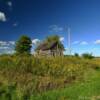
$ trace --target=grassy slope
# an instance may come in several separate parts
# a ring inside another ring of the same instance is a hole
[[[50,91],[42,94],[36,97],[34,96],[33,95],[32,100],[33,100],[34,97],[34,100],[100,100],[100,72],[99,70],[97,71],[93,71],[91,76],[90,74],[89,76],[89,71],[86,76],[87,76],[87,79],[83,82],[76,82],[76,83],[71,85],[71,86],[66,87],[65,89]]]

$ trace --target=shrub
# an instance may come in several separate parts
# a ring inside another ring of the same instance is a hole
[[[79,57],[79,54],[77,53],[74,54],[75,57]]]
[[[83,55],[82,53],[82,57],[87,59],[91,59],[95,57],[93,55],[88,53],[84,53]]]

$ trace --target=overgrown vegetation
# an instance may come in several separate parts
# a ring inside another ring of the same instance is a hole
[[[77,81],[84,80],[84,77],[88,70],[89,71],[91,69],[96,70],[100,68],[100,60],[99,58],[95,59],[90,59],[92,60],[76,57],[39,57],[37,58],[33,56],[27,55],[6,55],[2,56],[4,55],[0,56],[0,88],[1,86],[0,98],[17,98],[12,100],[30,100],[28,99],[24,99],[30,97],[33,95],[40,94],[46,91],[57,89],[65,88],[67,84],[73,84],[73,82]],[[10,100],[12,99],[0,99],[3,100]],[[37,99],[35,100],[39,100],[41,99]],[[52,99],[50,100],[54,100],[56,99]]]

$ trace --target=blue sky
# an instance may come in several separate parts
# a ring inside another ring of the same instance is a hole
[[[13,52],[14,47],[14,43],[20,36],[24,34],[27,35],[32,38],[33,44],[33,48],[37,41],[42,41],[46,36],[50,35],[57,34],[60,36],[63,43],[66,49],[67,49],[68,45],[68,34],[67,30],[69,26],[71,30],[71,43],[72,53],[76,53],[75,52],[82,54],[80,53],[85,53],[87,52],[92,53],[97,56],[100,56],[100,0],[0,0],[0,53],[9,53]]]

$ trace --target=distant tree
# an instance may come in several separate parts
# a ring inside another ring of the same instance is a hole
[[[32,43],[31,39],[27,36],[24,35],[20,37],[18,41],[16,41],[16,43],[15,50],[17,54],[30,54],[31,51]]]
[[[79,57],[79,54],[77,53],[74,54],[75,57]]]
[[[84,53],[83,55],[82,53],[82,57],[86,59],[93,59],[94,57],[91,52],[91,54],[88,53]]]

